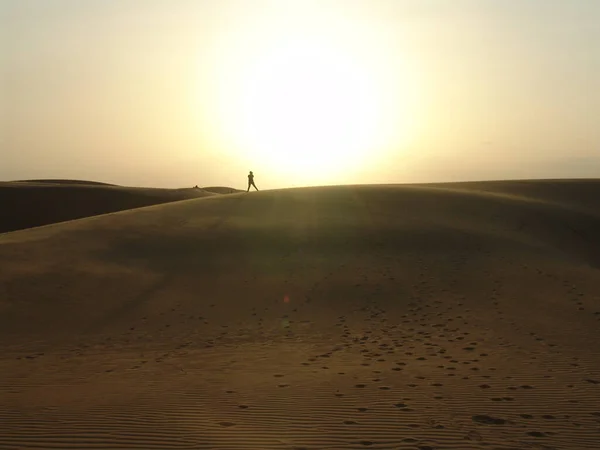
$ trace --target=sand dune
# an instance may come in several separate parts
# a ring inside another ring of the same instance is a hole
[[[66,184],[85,185],[108,186],[118,186],[113,184],[108,183],[85,180],[60,179],[59,179],[33,179],[29,180],[18,180],[13,182],[18,183],[32,183],[55,184],[60,184],[64,185]]]
[[[600,433],[600,182],[589,180],[304,188],[218,196],[160,205],[0,235],[0,374],[0,448],[216,449],[598,449]]]
[[[213,186],[211,187],[205,187],[201,188],[205,191],[221,194],[239,193],[244,191],[237,189],[236,189],[229,187],[217,186]]]
[[[209,196],[216,193],[198,189],[166,189],[123,187],[103,183],[74,180],[30,180],[13,182],[0,182],[0,205],[2,205],[2,216],[0,220],[0,233],[18,230],[102,214],[169,202]]]

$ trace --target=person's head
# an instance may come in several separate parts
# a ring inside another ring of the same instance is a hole
[[[253,172],[251,171],[248,173],[253,174]]]

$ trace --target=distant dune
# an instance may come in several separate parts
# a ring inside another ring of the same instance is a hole
[[[216,186],[218,187],[203,187],[202,189],[206,191],[221,194],[228,194],[233,193],[246,192],[241,190],[228,187]]]
[[[177,189],[138,188],[117,186],[104,183],[73,180],[27,180],[29,181],[0,182],[0,204],[3,212],[0,218],[0,233],[28,228],[108,213],[157,204],[215,195],[215,192],[191,188]]]
[[[0,448],[209,449],[400,449],[421,450],[598,449],[600,409],[600,182],[596,180],[545,181],[317,187],[210,196],[0,235],[0,424]],[[79,208],[89,200],[64,200],[64,210]]]
[[[115,186],[117,185],[107,183],[91,181],[79,180],[57,179],[37,179],[33,180],[17,180],[13,182],[20,183],[33,183],[56,184],[71,184],[92,185],[111,186]]]

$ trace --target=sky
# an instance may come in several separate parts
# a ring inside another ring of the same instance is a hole
[[[269,189],[311,185],[438,182],[493,179],[600,178],[600,1],[594,0],[49,0],[0,0],[0,181],[43,178],[83,179],[133,186],[178,187],[219,185],[245,188],[247,171],[253,170],[258,188]]]

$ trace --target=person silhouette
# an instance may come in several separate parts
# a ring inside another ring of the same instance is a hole
[[[250,171],[248,175],[248,185],[247,192],[249,192],[251,186],[253,186],[258,192],[258,189],[255,184],[254,181],[254,175],[252,171]]]

